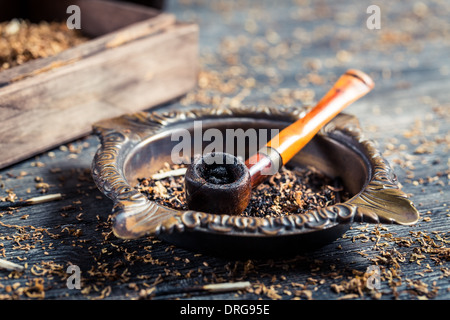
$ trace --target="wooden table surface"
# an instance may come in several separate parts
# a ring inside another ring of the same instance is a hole
[[[443,1],[380,2],[380,29],[369,29],[366,22],[374,12],[366,13],[371,1],[192,1],[168,2],[165,10],[175,13],[179,20],[199,23],[200,27],[200,70],[198,88],[176,101],[157,108],[172,109],[226,105],[312,105],[320,98],[341,73],[350,68],[362,69],[373,77],[376,87],[371,93],[345,110],[357,116],[367,137],[374,140],[394,169],[402,186],[421,214],[420,221],[413,226],[355,224],[343,237],[315,252],[282,259],[262,259],[232,260],[190,252],[150,237],[137,240],[123,240],[113,237],[109,217],[113,204],[96,189],[90,174],[91,161],[99,145],[98,137],[92,135],[65,145],[0,171],[0,198],[5,201],[14,196],[25,199],[44,194],[62,193],[62,200],[31,206],[0,210],[0,258],[26,266],[23,272],[0,270],[0,299],[78,299],[82,300],[99,299],[190,299],[281,300],[304,299],[326,300],[349,299],[403,299],[450,299],[449,201],[450,197],[450,58],[450,2]],[[247,280],[251,285],[245,290],[217,293],[199,290],[185,293],[199,285]],[[71,274],[66,271],[70,265],[79,266],[81,273],[81,289],[69,289],[67,283]],[[379,270],[380,289],[370,289],[367,270]]]

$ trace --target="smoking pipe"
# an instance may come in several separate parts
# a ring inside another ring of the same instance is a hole
[[[185,176],[185,190],[188,209],[216,214],[223,214],[234,215],[242,213],[248,205],[251,195],[251,190],[270,176],[274,174],[307,144],[316,134],[320,129],[349,105],[369,92],[374,86],[374,81],[362,71],[350,69],[339,78],[331,89],[306,115],[285,128],[254,155],[247,159],[245,163],[238,158],[228,153],[216,152],[207,154],[202,157],[198,157],[188,166]]]

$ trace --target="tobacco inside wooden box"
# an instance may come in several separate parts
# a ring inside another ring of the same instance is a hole
[[[90,40],[75,29],[68,29],[65,22],[52,22],[42,21],[38,23],[31,23],[30,21],[22,19],[14,19],[6,22],[0,22],[0,33],[2,36],[0,39],[0,71],[9,69],[36,59],[49,57],[75,46]]]
[[[9,151],[0,153],[0,168],[4,167],[90,133],[93,123],[105,119],[147,109],[174,99],[184,94],[195,86],[197,74],[198,27],[194,24],[178,23],[174,16],[140,5],[118,1],[92,0],[44,0],[40,1],[22,0],[0,4],[0,22],[15,19],[25,19],[33,23],[38,23],[43,20],[65,22],[71,14],[66,12],[69,5],[78,5],[81,13],[81,31],[89,40],[52,56],[33,60],[0,72],[0,149]]]

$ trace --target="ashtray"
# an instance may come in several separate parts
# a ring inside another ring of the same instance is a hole
[[[92,163],[92,175],[99,190],[112,200],[113,233],[119,238],[132,239],[152,235],[172,244],[193,251],[217,255],[236,256],[264,256],[293,255],[319,248],[334,241],[345,233],[354,222],[363,222],[410,225],[418,221],[419,215],[413,204],[399,187],[395,174],[388,163],[378,151],[374,142],[365,138],[356,117],[342,112],[325,126],[289,163],[298,166],[312,166],[328,177],[339,178],[350,195],[347,201],[298,214],[288,214],[277,217],[256,217],[215,214],[190,210],[178,210],[156,203],[135,188],[138,179],[156,173],[167,163],[171,163],[173,149],[179,142],[172,136],[181,130],[187,130],[193,134],[195,125],[200,120],[204,131],[212,128],[224,132],[228,129],[264,129],[268,132],[273,129],[282,129],[291,123],[304,116],[306,108],[264,107],[223,107],[195,109],[184,111],[166,111],[140,112],[98,122],[94,126],[94,132],[99,136],[101,143]]]

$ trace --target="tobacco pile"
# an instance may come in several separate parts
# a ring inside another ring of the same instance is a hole
[[[263,217],[274,217],[289,214],[300,214],[317,208],[329,206],[348,198],[348,194],[344,190],[336,181],[324,175],[312,167],[305,168],[297,167],[292,168],[282,167],[281,170],[252,191],[252,197],[248,206],[242,215],[246,216]],[[186,202],[184,192],[184,176],[170,176],[160,180],[148,178],[139,179],[136,189],[147,196],[150,200],[169,207],[180,210],[187,210]],[[166,168],[161,170],[160,173],[178,169],[179,167],[166,164]]]
[[[0,23],[0,71],[8,69],[22,64],[34,59],[43,58],[55,55],[67,49],[87,41],[87,38],[83,37],[78,30],[74,30],[68,29],[65,22],[47,22],[33,23],[23,20],[14,19],[10,21]]]

